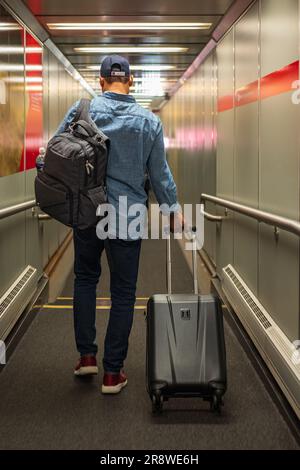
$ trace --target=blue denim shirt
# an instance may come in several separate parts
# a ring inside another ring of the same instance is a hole
[[[111,92],[105,92],[104,94],[91,100],[90,114],[95,123],[110,139],[110,149],[107,170],[107,190],[108,202],[115,207],[118,221],[119,213],[123,211],[119,206],[119,196],[127,196],[128,208],[137,203],[145,205],[147,197],[144,187],[145,181],[145,173],[148,173],[152,188],[159,204],[167,204],[175,213],[179,208],[177,201],[176,187],[166,159],[164,144],[162,125],[160,120],[157,116],[138,105],[133,96]],[[71,107],[57,131],[60,134],[75,116],[79,101]],[[129,224],[134,217],[128,217]],[[168,208],[162,212],[169,213]]]

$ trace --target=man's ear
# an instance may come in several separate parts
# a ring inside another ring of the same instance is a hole
[[[129,81],[129,87],[132,87],[134,80],[133,74],[132,76],[131,74]]]
[[[103,89],[105,84],[105,82],[104,77],[103,79],[100,75],[100,83],[101,89]]]

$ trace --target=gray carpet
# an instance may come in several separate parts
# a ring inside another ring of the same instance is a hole
[[[0,375],[0,449],[9,449],[207,449],[298,449],[296,442],[231,330],[226,326],[226,337],[229,385],[222,416],[210,414],[207,404],[198,399],[172,399],[166,404],[164,413],[160,416],[152,417],[150,402],[145,389],[145,322],[142,309],[136,311],[126,368],[129,379],[128,387],[118,396],[101,396],[100,391],[101,375],[91,380],[80,380],[73,377],[72,372],[77,356],[74,346],[71,310],[43,309],[35,319],[5,369]],[[163,242],[147,241],[143,246],[138,289],[138,296],[147,296],[155,292],[165,292],[164,247]],[[188,293],[191,289],[191,276],[178,247],[174,247],[174,291]],[[103,349],[103,340],[108,312],[99,310],[97,316],[99,347],[99,360]],[[106,263],[104,263],[104,275],[99,291],[101,296],[108,295],[108,275]],[[72,275],[64,288],[63,296],[72,296]],[[58,300],[57,304],[70,304],[69,300]]]

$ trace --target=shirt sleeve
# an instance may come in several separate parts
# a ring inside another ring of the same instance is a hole
[[[166,158],[162,125],[159,120],[158,128],[152,149],[147,162],[147,167],[152,187],[157,200],[160,206],[161,211],[165,216],[173,212],[177,212],[180,210],[180,206],[177,200],[177,189],[173,177],[166,159]]]
[[[73,104],[69,110],[60,124],[58,128],[55,133],[55,135],[57,135],[61,133],[70,125],[76,114],[77,109],[79,104],[79,101],[77,101],[77,102]]]

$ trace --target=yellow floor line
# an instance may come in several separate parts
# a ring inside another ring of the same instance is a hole
[[[73,306],[69,305],[36,305],[33,307],[37,308],[50,309],[58,309],[56,310],[63,309],[73,309]],[[111,307],[109,306],[96,306],[96,309],[99,310],[110,310]],[[144,306],[135,306],[135,309],[138,310],[144,310],[148,307]]]
[[[57,297],[57,300],[73,300],[73,297]],[[109,297],[97,297],[97,300],[111,300],[111,298]],[[137,297],[136,300],[149,300],[149,297]]]

